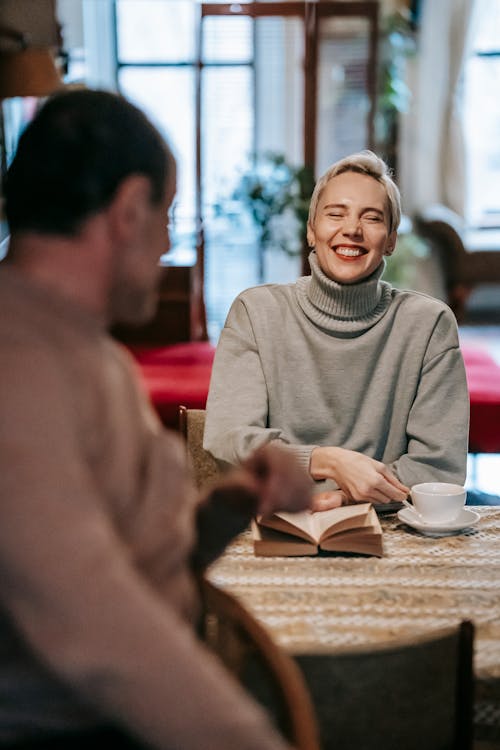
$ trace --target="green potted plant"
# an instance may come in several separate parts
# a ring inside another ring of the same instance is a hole
[[[398,236],[395,252],[387,259],[383,279],[400,289],[407,289],[425,293],[445,301],[447,300],[444,276],[439,255],[434,250],[430,242],[413,230],[411,221],[404,216]]]
[[[416,53],[415,35],[409,11],[400,11],[390,14],[382,21],[381,30],[379,82],[375,123],[376,141],[376,149],[386,160],[392,168],[396,169],[397,156],[398,124],[399,115],[408,111],[412,94],[406,82],[407,60]]]
[[[244,212],[249,215],[256,230],[259,256],[259,280],[264,281],[264,259],[266,251],[281,251],[290,256],[300,255],[304,246],[310,197],[314,186],[314,179],[312,171],[309,167],[291,165],[283,154],[274,152],[265,152],[255,158],[253,166],[248,170],[243,172],[230,198],[231,206],[238,202],[242,207]],[[225,213],[224,201],[219,204],[219,212]],[[230,213],[234,218],[234,210]]]
[[[388,281],[394,286],[399,288],[414,289],[417,283],[420,268],[429,256],[430,252],[428,244],[420,237],[411,231],[407,232],[403,231],[398,234],[396,248],[393,254],[386,259],[386,268],[383,278]]]

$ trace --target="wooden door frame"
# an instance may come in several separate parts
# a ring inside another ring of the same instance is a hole
[[[303,163],[315,172],[317,149],[317,96],[318,34],[321,20],[331,17],[366,17],[369,23],[369,52],[367,66],[367,90],[370,106],[367,116],[367,148],[374,148],[374,127],[377,93],[377,71],[379,32],[378,26],[379,14],[379,0],[304,0],[300,2],[285,0],[278,2],[261,2],[255,1],[247,3],[201,3],[200,8],[197,42],[196,115],[196,205],[197,247],[196,276],[203,291],[204,275],[204,253],[205,249],[203,221],[201,207],[201,76],[203,65],[201,57],[203,19],[209,16],[248,16],[252,18],[275,17],[302,18],[304,26],[304,96],[303,129]],[[308,247],[302,249],[302,273],[306,276],[310,271],[308,261]]]

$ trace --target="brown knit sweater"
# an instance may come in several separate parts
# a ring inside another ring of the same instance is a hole
[[[0,265],[0,742],[36,733],[72,729],[111,721],[120,724],[156,748],[238,750],[283,750],[286,746],[270,727],[266,718],[195,637],[196,596],[188,562],[196,543],[194,518],[198,500],[185,466],[184,450],[177,436],[163,431],[137,381],[131,359],[90,316],[72,303],[26,281],[14,269]]]

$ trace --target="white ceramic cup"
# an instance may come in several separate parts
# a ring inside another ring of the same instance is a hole
[[[443,525],[454,521],[463,509],[466,501],[466,491],[464,487],[458,484],[435,482],[427,482],[413,485],[410,492],[414,510],[424,523]]]

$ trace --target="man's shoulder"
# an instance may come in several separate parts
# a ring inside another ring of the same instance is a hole
[[[108,333],[89,316],[80,313],[76,306],[63,300],[59,300],[12,274],[0,270],[0,354],[3,366],[3,380],[10,379],[14,384],[16,377],[31,377],[33,388],[38,388],[42,380],[46,383],[53,381],[60,388],[66,380],[74,385],[87,383],[90,388],[93,377],[99,372],[109,370],[110,363],[118,363],[121,368],[127,359],[120,346],[112,340]]]

